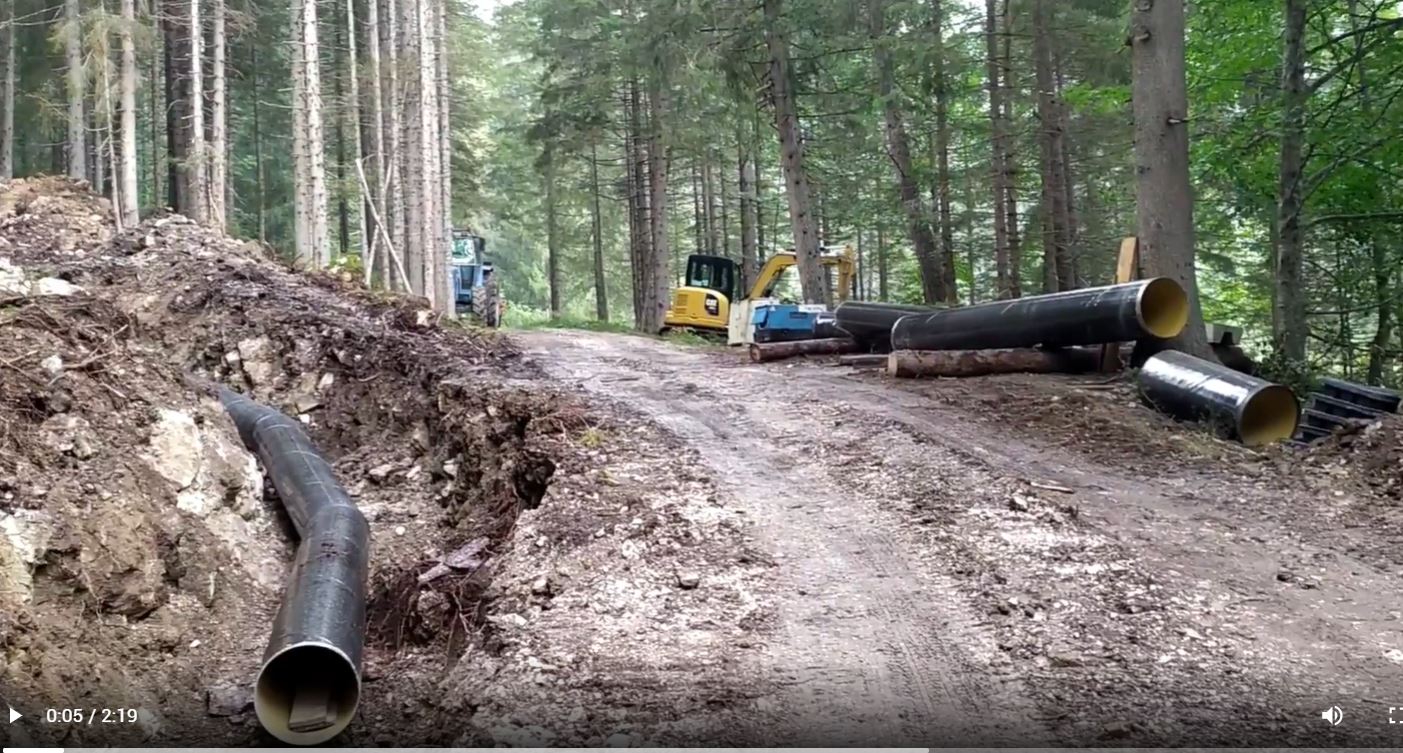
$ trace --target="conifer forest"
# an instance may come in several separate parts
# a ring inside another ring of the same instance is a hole
[[[591,320],[655,331],[689,253],[732,257],[747,277],[774,251],[795,248],[807,298],[810,262],[824,245],[852,245],[859,259],[855,296],[871,301],[968,303],[1110,283],[1121,238],[1138,235],[1147,272],[1175,277],[1197,296],[1203,320],[1243,327],[1247,349],[1279,377],[1326,375],[1397,387],[1403,335],[1403,138],[1403,13],[1393,0],[616,0],[516,0],[488,6],[439,0],[3,0],[0,172],[9,177],[59,173],[85,180],[110,199],[125,226],[167,210],[268,246],[299,265],[348,269],[373,286],[415,292],[447,311],[450,229],[484,235],[513,319]]]

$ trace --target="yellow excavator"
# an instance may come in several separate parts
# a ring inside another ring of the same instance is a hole
[[[727,333],[731,345],[752,342],[751,324],[757,306],[782,303],[774,296],[784,272],[797,264],[797,255],[792,250],[775,254],[766,260],[750,289],[737,301],[734,297],[739,278],[738,264],[725,257],[695,254],[688,257],[684,284],[673,291],[671,305],[665,315],[665,327],[690,329],[704,332]],[[847,299],[853,289],[855,277],[855,256],[851,246],[825,247],[820,261],[824,268],[837,273],[828,275],[833,300],[838,303]],[[824,310],[823,305],[798,307],[802,310]]]

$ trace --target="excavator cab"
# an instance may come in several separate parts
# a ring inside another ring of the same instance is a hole
[[[666,327],[688,328],[726,332],[731,302],[734,298],[738,275],[738,268],[735,262],[725,257],[695,254],[688,256],[684,285],[674,289],[671,305],[665,316]]]

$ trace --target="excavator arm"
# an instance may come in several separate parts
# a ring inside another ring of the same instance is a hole
[[[785,270],[797,264],[797,255],[792,251],[785,251],[771,256],[762,267],[746,297],[750,299],[767,298],[771,296],[775,287]],[[838,253],[827,253],[820,257],[820,263],[826,267],[835,267],[837,271],[835,298],[839,301],[844,301],[851,295],[855,272],[855,256],[851,246],[844,246]]]

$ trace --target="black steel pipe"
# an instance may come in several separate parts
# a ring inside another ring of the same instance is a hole
[[[837,327],[859,342],[864,347],[885,351],[891,349],[891,333],[893,325],[902,317],[913,314],[932,313],[938,310],[932,307],[872,302],[848,301],[839,304],[834,313]]]
[[[898,350],[946,350],[1073,346],[1132,341],[1144,338],[1170,338],[1179,334],[1188,322],[1189,304],[1183,289],[1170,278],[1156,278],[1148,280],[988,303],[902,317],[892,328],[891,345]]]
[[[1221,365],[1177,351],[1163,351],[1148,359],[1139,372],[1138,381],[1142,395],[1146,401],[1161,411],[1179,418],[1211,421],[1219,431],[1249,445],[1260,445],[1290,438],[1295,432],[1300,419],[1299,403],[1290,388],[1253,377]]]
[[[328,741],[345,729],[354,717],[359,702],[369,563],[369,530],[367,521],[337,481],[331,468],[295,419],[224,388],[219,394],[245,445],[259,457],[301,539],[255,686],[255,712],[264,729],[285,743],[310,746]]]

